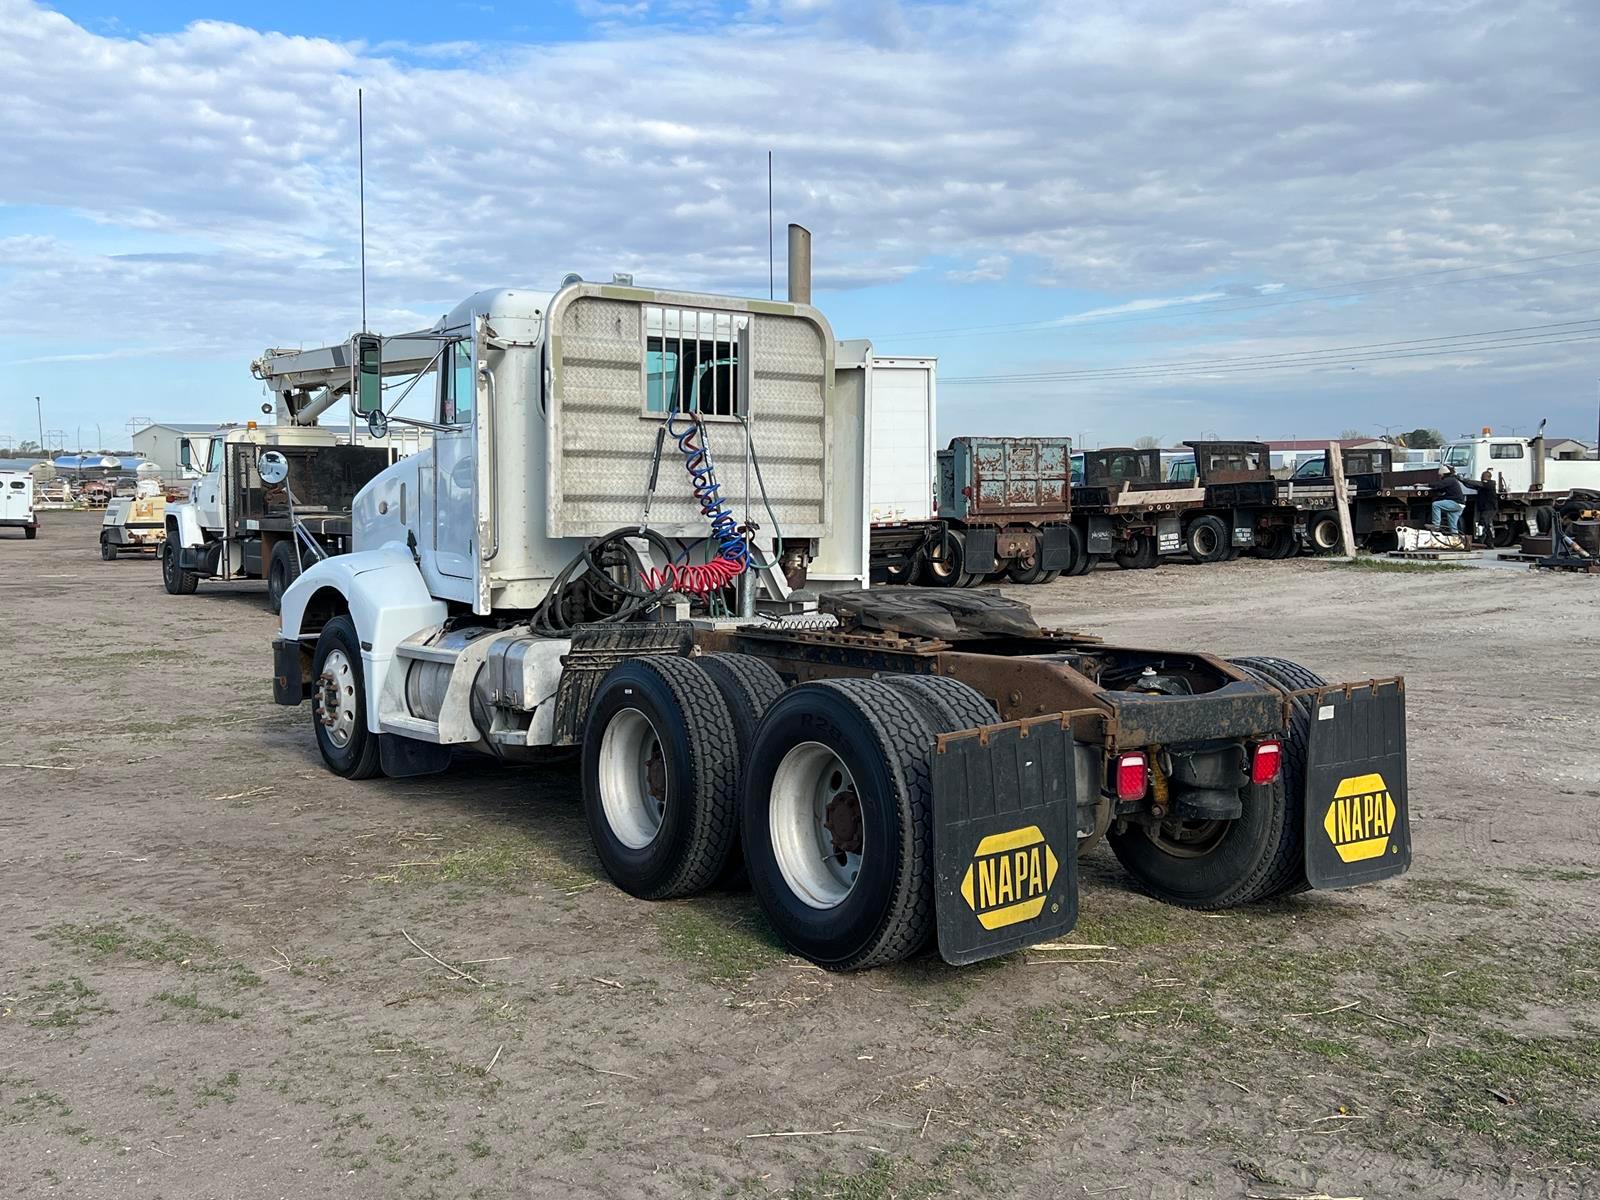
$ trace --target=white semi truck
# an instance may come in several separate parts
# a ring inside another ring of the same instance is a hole
[[[473,295],[429,329],[395,338],[359,333],[349,343],[275,361],[307,387],[351,381],[355,410],[382,430],[385,380],[434,381],[433,446],[384,470],[354,498],[352,551],[310,564],[286,591],[273,652],[275,700],[310,707],[312,733],[327,769],[348,779],[442,773],[461,749],[508,761],[545,761],[553,747],[581,747],[583,806],[599,864],[619,887],[646,900],[691,895],[744,866],[757,901],[786,945],[827,969],[860,969],[906,957],[932,942],[956,964],[1018,949],[1069,930],[1076,918],[1078,849],[1104,838],[1143,888],[1178,905],[1215,910],[1313,887],[1342,887],[1399,874],[1409,863],[1403,685],[1393,679],[1334,686],[1283,660],[1113,646],[1089,635],[1039,629],[1025,607],[988,592],[867,588],[870,514],[863,483],[872,454],[866,353],[840,352],[825,317],[810,304],[808,234],[790,228],[790,299],[782,302],[570,281],[554,294],[511,289]]]

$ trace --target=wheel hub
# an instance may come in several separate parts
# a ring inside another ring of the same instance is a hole
[[[853,785],[848,785],[827,802],[823,825],[831,840],[834,853],[832,857],[842,864],[847,861],[847,855],[861,853],[864,841],[861,817],[860,800]]]

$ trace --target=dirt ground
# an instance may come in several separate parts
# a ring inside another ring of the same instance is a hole
[[[202,586],[195,597],[167,597],[153,561],[99,561],[93,515],[45,513],[38,541],[0,531],[0,914],[0,1182],[6,1195],[96,1197],[991,1197],[1578,1196],[1600,1188],[1600,823],[1600,579],[1500,571],[1384,571],[1302,561],[1101,572],[1025,591],[1047,623],[1133,641],[1283,655],[1338,678],[1407,675],[1416,866],[1400,881],[1205,917],[1133,893],[1104,848],[1086,854],[1077,951],[1035,951],[960,970],[929,959],[855,976],[828,975],[782,952],[742,892],[650,906],[601,879],[582,824],[575,771],[466,765],[425,780],[346,783],[320,768],[305,711],[270,703],[270,617],[259,585]]]

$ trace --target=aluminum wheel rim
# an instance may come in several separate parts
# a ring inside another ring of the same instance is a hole
[[[865,847],[866,830],[861,817],[860,793],[847,766],[831,748],[816,742],[803,742],[790,749],[777,768],[770,793],[769,828],[776,863],[791,892],[807,906],[823,910],[838,907],[852,892],[858,879]],[[854,807],[854,829],[848,828],[848,812]]]
[[[613,834],[627,849],[638,850],[648,846],[661,831],[669,792],[665,771],[664,753],[658,733],[648,717],[638,709],[624,708],[612,718],[603,735],[599,752],[598,783],[603,812]]]
[[[316,689],[316,713],[330,742],[337,747],[344,748],[350,744],[355,732],[357,715],[356,706],[355,674],[351,662],[341,649],[332,648],[326,656]]]
[[[949,578],[954,573],[952,564],[946,553],[944,546],[940,544],[936,544],[927,551],[927,560],[930,571],[937,578]]]

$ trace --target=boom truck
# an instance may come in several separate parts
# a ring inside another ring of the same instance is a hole
[[[600,865],[619,888],[644,899],[691,896],[742,866],[771,927],[793,951],[830,970],[866,968],[904,958],[935,942],[946,961],[965,963],[1018,949],[1070,930],[1076,918],[1079,853],[1103,838],[1143,889],[1171,903],[1208,910],[1391,877],[1409,864],[1403,680],[1332,684],[1280,658],[1224,659],[1198,650],[1130,647],[1036,624],[1025,606],[993,593],[927,588],[868,589],[870,513],[862,491],[871,431],[863,366],[840,356],[826,317],[810,304],[809,234],[790,227],[789,299],[779,302],[569,280],[553,294],[514,289],[475,294],[428,330],[395,338],[362,333],[341,349],[359,363],[353,405],[381,427],[384,376],[417,369],[427,348],[437,389],[432,447],[386,468],[354,498],[352,552],[311,563],[285,592],[273,653],[275,701],[309,706],[311,731],[327,769],[349,779],[443,773],[460,749],[511,762],[539,762],[559,747],[580,747],[584,815]]]
[[[270,350],[252,364],[252,372],[277,393],[277,424],[262,425],[254,421],[220,430],[206,439],[186,439],[183,445],[187,470],[192,446],[205,448],[204,472],[189,485],[186,498],[166,504],[160,554],[163,585],[171,595],[193,594],[200,580],[266,579],[269,608],[279,612],[282,594],[307,563],[350,549],[350,504],[356,493],[395,458],[390,446],[345,445],[337,429],[317,425],[317,418],[351,392],[353,365],[323,351],[326,361],[298,353]],[[319,386],[303,387],[307,369]],[[301,364],[301,372],[284,366],[290,358]]]

